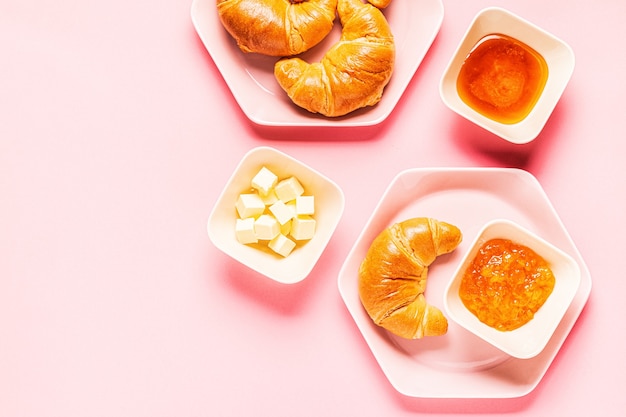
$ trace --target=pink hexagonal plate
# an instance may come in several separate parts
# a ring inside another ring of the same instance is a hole
[[[393,180],[349,254],[339,274],[338,283],[341,296],[376,359],[392,385],[400,392],[408,396],[438,398],[506,398],[522,396],[532,391],[543,377],[575,323],[588,299],[591,289],[591,278],[585,263],[538,181],[530,173],[518,169],[496,168],[466,168],[414,169],[402,172]],[[427,297],[430,303],[443,309],[444,289],[472,241],[483,225],[496,218],[509,219],[534,232],[573,257],[579,265],[581,272],[581,282],[575,298],[545,349],[535,358],[522,360],[511,357],[449,320],[449,329],[447,335],[417,340],[405,340],[392,335],[372,322],[360,303],[357,286],[359,266],[375,236],[388,225],[412,217],[431,217],[454,224],[463,232],[464,240],[453,253],[438,258],[429,270]]]
[[[191,11],[192,20],[197,32],[237,102],[247,117],[256,124],[272,126],[358,126],[375,125],[385,120],[397,104],[438,33],[442,23],[444,11],[442,0],[409,0],[395,1],[383,11],[395,36],[396,46],[396,63],[393,76],[386,88],[382,99],[376,106],[358,110],[340,118],[328,118],[310,113],[294,105],[275,80],[273,70],[277,58],[253,54],[245,54],[241,52],[230,35],[224,30],[218,18],[215,0],[193,0]],[[300,56],[310,62],[319,60],[328,49],[339,39],[341,32],[341,25],[336,21],[333,29],[323,42]]]

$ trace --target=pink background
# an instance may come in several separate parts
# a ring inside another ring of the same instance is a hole
[[[626,175],[624,110],[626,62],[624,47],[626,3],[620,0],[590,2],[477,0],[444,2],[445,16],[440,33],[391,117],[379,126],[350,129],[263,128],[246,120],[192,26],[189,1],[39,1],[0,0],[0,417],[82,416],[306,416],[345,415],[369,416],[458,415],[622,415],[626,409],[624,236],[626,232]],[[589,302],[555,361],[537,388],[526,397],[503,400],[421,399],[402,396],[390,386],[337,293],[337,276],[344,259],[389,182],[401,169],[436,166],[496,166],[525,168],[539,179],[591,271],[593,287]],[[333,239],[309,277],[298,285],[280,285],[248,270],[215,249],[206,235],[206,219],[228,177],[245,152],[259,145],[274,146],[331,176],[345,191],[346,210]],[[567,90],[540,137],[530,145],[512,146],[451,113],[438,98],[438,82],[449,59],[474,15],[486,6],[503,6],[564,39],[575,50],[577,65]]]

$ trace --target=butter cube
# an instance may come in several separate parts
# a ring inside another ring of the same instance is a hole
[[[304,193],[304,189],[298,180],[298,179],[292,176],[286,179],[281,180],[275,187],[275,192],[279,199],[286,203],[295,199]]]
[[[237,239],[240,243],[245,244],[257,243],[258,241],[255,233],[254,226],[255,220],[251,217],[244,219],[236,219],[236,226],[235,230]]]
[[[294,213],[282,200],[278,200],[278,201],[269,207],[270,212],[272,213],[279,223],[280,225],[284,225],[286,223],[294,217]]]
[[[260,195],[261,198],[266,206],[270,206],[278,201],[279,201],[274,190],[272,189],[266,194],[268,195]]]
[[[258,191],[261,196],[267,195],[270,191],[276,184],[278,180],[277,174],[276,175],[266,167],[262,167],[260,171],[255,175],[251,181],[252,187]]]
[[[294,239],[299,240],[308,240],[312,239],[315,233],[316,225],[316,221],[312,217],[307,215],[295,217],[292,221],[290,234]]]
[[[298,196],[296,199],[296,211],[297,215],[314,215],[314,196]]]
[[[296,200],[293,200],[284,204],[291,211],[293,215],[292,217],[292,221],[289,222],[282,226],[281,227],[281,231],[284,235],[288,236],[290,235],[293,219],[297,216],[296,205]]]
[[[276,237],[280,232],[280,227],[278,221],[272,216],[267,214],[263,214],[255,220],[254,227],[255,232],[257,239],[262,240],[270,240]]]
[[[288,236],[290,233],[291,229],[292,221],[289,221],[284,224],[280,225],[280,233],[286,236]]]
[[[292,251],[297,244],[283,234],[279,234],[268,243],[269,248],[275,252],[283,256],[283,257],[287,257]]]
[[[255,193],[246,193],[244,194],[240,194],[236,203],[236,208],[240,218],[243,219],[250,217],[257,217],[262,214],[265,209],[265,205],[259,195]]]

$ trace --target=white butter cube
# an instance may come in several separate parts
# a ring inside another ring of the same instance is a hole
[[[236,203],[236,208],[240,218],[243,219],[250,217],[257,217],[262,214],[265,209],[265,205],[259,195],[255,193],[246,193],[244,194],[240,194]]]
[[[257,239],[262,240],[270,240],[276,237],[280,232],[280,227],[278,221],[272,216],[267,214],[263,214],[256,219],[254,224],[254,228]]]
[[[258,243],[254,227],[255,219],[251,217],[244,219],[236,219],[236,226],[235,230],[237,239],[240,243],[245,244]]]
[[[290,234],[294,239],[299,240],[308,240],[312,239],[315,233],[316,225],[316,221],[310,216],[305,215],[295,217],[292,221]]]
[[[270,206],[278,201],[279,201],[274,190],[272,189],[266,194],[268,195],[260,195],[261,198],[266,206]]]
[[[292,176],[277,183],[275,189],[276,194],[279,199],[286,203],[295,199],[304,193],[304,189],[298,180],[298,179]]]
[[[297,215],[314,215],[314,196],[298,196],[296,199],[296,211]]]
[[[255,189],[263,196],[267,195],[270,191],[276,184],[279,178],[271,171],[267,167],[262,167],[260,171],[255,175],[251,181],[251,186]]]
[[[294,217],[294,213],[282,200],[278,200],[278,201],[269,207],[270,212],[272,213],[279,223],[281,225],[283,225],[289,221]]]
[[[284,224],[280,225],[280,233],[286,236],[288,236],[289,235],[291,231],[291,227],[292,221],[290,220]]]
[[[283,257],[287,257],[292,251],[297,244],[283,234],[279,234],[273,239],[268,243],[269,248],[275,252],[283,256]]]

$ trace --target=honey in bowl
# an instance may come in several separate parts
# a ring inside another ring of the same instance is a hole
[[[506,124],[512,124],[520,122],[529,114],[543,92],[548,76],[548,67],[544,58],[536,51],[527,45],[509,36],[500,34],[491,34],[480,39],[467,56],[460,70],[456,85],[460,98],[469,106],[481,114],[495,121]]]
[[[464,305],[482,322],[491,327],[501,331],[510,331],[522,326],[530,321],[552,293],[555,283],[555,277],[547,261],[530,248],[507,239],[490,239],[482,244],[476,255],[465,271],[459,289],[459,295]]]

